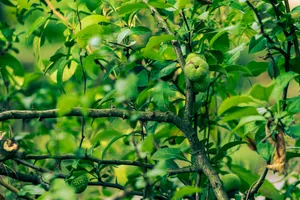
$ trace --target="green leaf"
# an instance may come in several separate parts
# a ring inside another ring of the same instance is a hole
[[[297,125],[290,126],[287,132],[285,133],[291,137],[296,138],[296,139],[300,138],[300,124],[295,124]]]
[[[67,95],[63,95],[58,98],[57,108],[58,110],[58,115],[61,116],[62,116],[70,112],[72,109],[80,104],[80,99],[76,96]]]
[[[255,53],[263,50],[266,48],[267,41],[265,37],[264,36],[260,36],[260,37],[256,39],[256,36],[253,36],[250,41],[249,46],[249,54]]]
[[[154,47],[161,44],[162,43],[168,41],[175,40],[175,37],[171,35],[161,35],[159,36],[152,36],[149,40],[145,48],[142,49],[142,51],[146,52],[150,50]]]
[[[45,189],[41,186],[43,185],[25,185],[25,187],[24,185],[18,193],[19,196],[34,195],[42,195],[45,191]]]
[[[235,142],[230,142],[221,147],[218,153],[213,159],[214,162],[215,160],[215,162],[222,159],[222,158],[226,156],[226,151],[238,145],[243,144],[247,144],[247,142],[243,141],[233,141]]]
[[[35,60],[35,64],[41,71],[42,72],[44,71],[45,67],[42,61],[41,55],[40,51],[41,52],[40,46],[41,44],[41,38],[39,37],[34,37],[33,44],[33,49]]]
[[[224,74],[228,74],[227,73],[226,69],[219,65],[209,65],[209,71],[214,71],[219,72]]]
[[[218,111],[218,115],[221,115],[225,113],[226,111],[234,106],[239,106],[243,107],[252,105],[254,106],[258,106],[260,105],[258,101],[257,103],[252,97],[246,96],[233,96],[224,100],[220,106]]]
[[[102,2],[98,0],[87,0],[85,1],[84,1],[86,5],[90,12],[91,10],[91,12],[97,9],[98,7],[99,9],[99,7]]]
[[[243,51],[245,47],[245,43],[242,43],[242,44],[227,52],[226,56],[227,60],[227,63],[228,65],[235,64],[235,63],[240,56],[241,52]]]
[[[259,179],[259,175],[255,174],[254,174],[250,171],[243,168],[239,166],[231,164],[230,167],[231,170],[240,177],[242,183],[241,186],[241,192],[244,192],[249,189],[251,185]],[[283,197],[275,187],[267,180],[265,180],[259,190],[263,196],[267,197],[271,199],[283,199]]]
[[[242,72],[246,75],[250,76],[252,75],[251,71],[247,68],[241,65],[230,65],[225,68],[228,73],[233,72]]]
[[[274,84],[270,84],[269,86],[263,86],[259,84],[254,84],[256,85],[253,85],[249,94],[254,98],[264,101],[268,102],[274,87]]]
[[[230,45],[229,42],[228,32],[224,31],[222,31],[218,33],[210,40],[210,45],[213,49],[225,52],[228,51]]]
[[[276,79],[275,82],[274,88],[272,94],[272,96],[276,102],[278,100],[281,98],[281,94],[286,86],[294,77],[298,76],[298,74],[294,72],[290,71],[290,72],[280,74]]]
[[[143,56],[152,60],[160,61],[164,61],[165,60],[164,57],[160,54],[161,53],[153,49],[150,49],[146,51],[143,53]]]
[[[165,160],[174,159],[181,160],[189,162],[189,160],[187,159],[179,148],[162,148],[158,150],[152,155],[152,159],[155,160]]]
[[[153,80],[156,80],[162,77],[163,77],[167,76],[173,72],[177,69],[176,64],[177,63],[172,63],[168,65],[159,71],[159,73],[155,74],[155,77],[154,75]]]
[[[270,143],[266,142],[265,143],[261,142],[256,142],[256,146],[258,154],[261,156],[267,161],[269,160],[271,155],[272,155],[274,149]]]
[[[233,133],[237,131],[237,130],[246,124],[252,122],[262,121],[266,121],[266,118],[263,117],[259,115],[255,115],[253,116],[248,116],[241,118],[241,121],[240,119],[239,124],[230,132]]]
[[[36,21],[32,23],[27,32],[26,37],[27,43],[30,36],[31,36],[34,31],[44,24],[45,24],[48,18],[44,17],[45,16],[41,16],[39,17],[35,20]]]
[[[137,86],[140,87],[148,86],[148,81],[149,77],[148,79],[148,74],[147,70],[142,70],[141,72],[137,74],[138,80]]]
[[[15,57],[10,54],[3,54],[5,55],[0,55],[0,70],[3,77],[5,79],[10,82],[10,84],[16,88],[16,89],[20,89],[24,82],[24,71],[23,67],[19,61]]]
[[[189,4],[189,0],[177,0],[178,8],[178,10],[184,9],[187,4]]]
[[[223,122],[225,122],[233,120],[240,119],[241,117],[253,115],[257,115],[259,114],[256,109],[255,107],[248,106],[242,107],[238,107],[236,106],[231,108],[227,111],[222,119]]]
[[[120,15],[122,16],[127,14],[129,13],[133,13],[141,9],[146,8],[147,8],[147,5],[143,3],[127,3],[123,5],[118,8],[117,10],[119,14]]]
[[[97,103],[97,107],[96,105],[97,108],[101,107],[102,104],[106,102],[114,96],[116,92],[116,90],[112,90],[104,96],[100,101],[101,102]]]
[[[185,196],[187,195],[191,195],[202,191],[202,189],[198,187],[189,186],[186,186],[182,187],[178,190],[177,190],[172,198],[172,200],[181,199]]]
[[[104,32],[103,28],[99,25],[97,24],[93,24],[84,28],[78,32],[77,33],[75,36],[77,38],[77,42],[78,44],[81,48],[85,48],[90,39],[94,36],[97,36],[103,34]]]
[[[294,113],[294,114],[299,112],[300,114],[300,96],[296,96],[296,97],[291,98],[287,100],[288,105],[287,107],[287,111],[290,113]]]
[[[115,136],[107,145],[104,149],[102,155],[102,159],[104,159],[106,155],[106,153],[113,143],[120,139],[121,138],[129,136],[127,135],[129,134],[125,135]]]
[[[149,134],[144,140],[142,146],[142,151],[144,152],[151,153],[154,149],[154,137],[153,139],[154,135],[153,134]]]
[[[291,14],[295,14],[293,13],[298,14],[300,13],[300,6],[297,6],[293,8],[291,12]]]
[[[70,62],[70,60],[68,60],[65,58],[61,58],[58,62],[57,60],[58,65],[57,74],[56,80],[57,80],[58,85],[62,87],[63,85],[63,81],[65,81],[70,78],[72,77],[70,76],[67,77],[69,78],[65,78],[63,77],[65,69],[65,68]]]
[[[122,101],[135,98],[138,94],[137,88],[138,78],[137,76],[131,73],[124,79],[118,79],[115,85],[116,90],[118,95],[117,100]]]
[[[92,55],[89,55],[83,58],[82,63],[86,73],[91,79],[96,80],[98,77],[99,79],[99,74],[101,70],[99,66],[96,64],[94,60],[99,58],[98,57],[98,56],[94,54],[90,54]]]
[[[107,141],[107,140],[111,141],[111,138],[119,136],[121,136],[121,135],[125,137],[127,135],[124,135],[118,131],[114,129],[110,128],[106,128],[106,129],[101,131],[94,136],[91,141],[93,142],[91,143],[95,143],[99,141],[101,142],[102,141]]]
[[[253,61],[249,63],[248,62],[247,67],[251,72],[253,76],[257,76],[264,72],[266,72],[268,68],[268,63],[266,62],[259,62]]]
[[[162,0],[149,0],[148,3],[150,5],[156,8],[163,9],[173,7],[173,5],[169,3],[166,2],[168,1]]]
[[[174,92],[171,87],[170,87],[168,83],[164,82],[159,82],[154,88],[152,99],[152,101],[156,103],[157,106],[162,107],[166,107],[170,104],[169,97],[170,97],[174,95]]]
[[[140,26],[137,26],[133,27],[130,29],[132,34],[141,35],[148,34],[152,34],[152,30],[146,27]]]
[[[15,7],[17,5],[14,5],[11,1],[7,0],[0,0],[0,2],[7,6]]]
[[[106,16],[95,14],[93,15],[89,15],[81,20],[82,28],[82,29],[87,27],[91,25],[97,24],[101,22],[109,22],[109,20]]]

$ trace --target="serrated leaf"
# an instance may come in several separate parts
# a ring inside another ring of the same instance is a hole
[[[189,162],[189,160],[187,159],[179,148],[162,148],[158,150],[152,155],[152,159],[155,160],[165,160],[174,159],[181,160]]]

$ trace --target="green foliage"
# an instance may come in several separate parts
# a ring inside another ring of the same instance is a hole
[[[287,176],[282,182],[282,188],[276,189],[271,178],[267,177],[259,189],[249,196],[250,199],[262,196],[271,199],[293,198],[300,199],[296,157],[299,158],[300,137],[299,114],[300,110],[299,83],[299,55],[300,5],[290,9],[281,1],[234,1],[230,0],[196,1],[187,0],[111,1],[85,0],[75,1],[0,0],[0,153],[0,174],[4,182],[12,187],[0,188],[0,192],[8,199],[24,198],[49,199],[105,199],[109,198],[132,199],[134,195],[146,199],[213,199],[217,198],[214,192],[221,189],[208,185],[219,178],[214,175],[219,173],[228,196],[242,200],[259,178],[267,163],[273,164],[276,145],[269,142],[277,138],[279,130],[284,132],[287,169]],[[18,144],[18,151],[4,156],[4,141],[10,139]],[[280,180],[283,176],[276,173]]]

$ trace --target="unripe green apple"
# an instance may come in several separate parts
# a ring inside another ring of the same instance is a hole
[[[70,185],[75,189],[75,193],[77,193],[77,194],[82,192],[87,188],[89,180],[87,175],[85,174],[81,174],[70,181]]]
[[[207,75],[209,70],[209,67],[205,60],[202,59],[199,55],[192,53],[193,54],[189,54],[186,60],[186,64],[184,68],[184,72],[188,78],[192,81],[200,81],[204,79]]]
[[[208,74],[202,81],[198,82],[194,82],[194,86],[193,91],[196,92],[206,92],[209,86],[210,82],[210,77]]]
[[[235,174],[231,174],[233,173],[229,174],[226,174],[222,176],[221,175],[221,180],[223,183],[224,188],[227,193],[229,193],[233,191],[239,190],[239,189],[241,185],[241,181],[239,177]]]

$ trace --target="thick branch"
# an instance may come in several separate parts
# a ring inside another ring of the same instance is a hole
[[[138,116],[137,120],[149,121],[166,122],[172,123],[174,117],[178,117],[171,113],[153,112],[148,112],[136,111],[132,112],[124,110],[117,109],[111,108],[113,109],[88,109],[88,110],[85,115],[82,113],[85,113],[82,108],[73,108],[69,113],[62,115],[58,115],[58,109],[42,110],[11,110],[5,111],[0,113],[0,121],[12,119],[28,119],[37,118],[40,120],[47,118],[54,118],[66,116],[85,116],[93,118],[116,117],[126,119],[130,119],[131,116]]]

